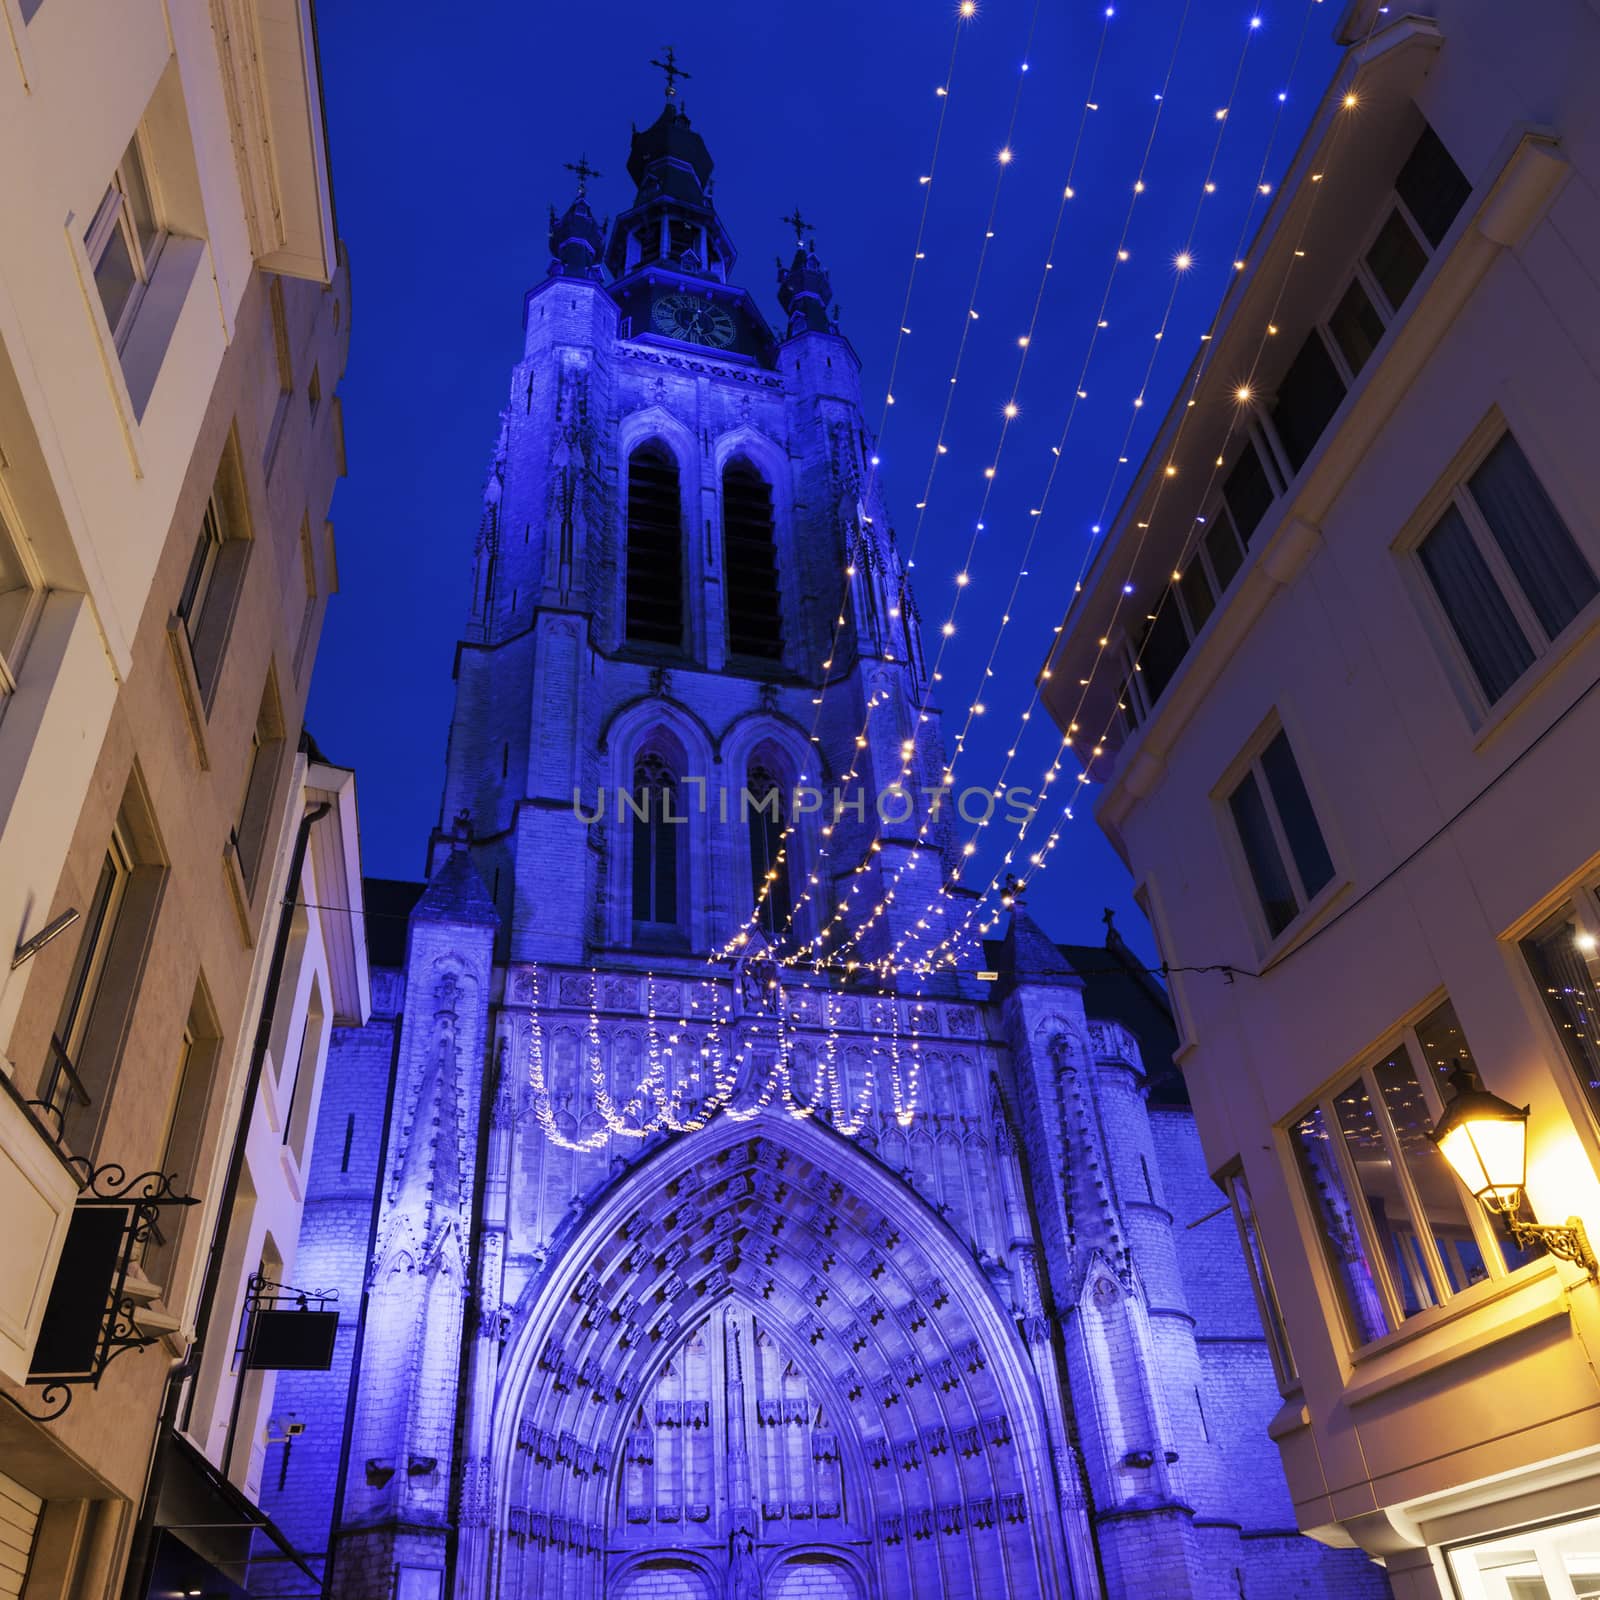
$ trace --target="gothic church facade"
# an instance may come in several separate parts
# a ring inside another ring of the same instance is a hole
[[[878,802],[896,787],[938,786],[945,759],[909,588],[877,485],[854,353],[833,319],[828,278],[805,237],[779,276],[780,328],[734,280],[735,248],[713,204],[710,154],[671,90],[662,116],[631,140],[632,205],[607,227],[580,194],[552,225],[550,274],[532,290],[488,480],[430,876],[419,894],[374,884],[373,986],[374,1020],[335,1039],[296,1269],[305,1281],[341,1289],[345,1316],[332,1372],[281,1376],[267,1507],[302,1548],[326,1549],[340,1600],[896,1600],[900,1597],[1382,1596],[1383,1577],[1360,1557],[1300,1539],[1266,1426],[1282,1404],[1243,1254],[1181,1104],[1154,1104],[1134,1034],[1085,1008],[1086,983],[1018,906],[1003,944],[983,946],[963,893],[934,894],[957,860],[949,819]],[[790,798],[805,785],[865,802],[804,812]],[[260,1561],[257,1593],[299,1581]]]

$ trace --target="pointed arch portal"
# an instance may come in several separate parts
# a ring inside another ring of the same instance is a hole
[[[676,1139],[629,1171],[587,1213],[520,1305],[504,1349],[491,1429],[497,1532],[484,1551],[492,1572],[460,1575],[466,1591],[520,1600],[723,1596],[733,1562],[753,1560],[769,1600],[795,1595],[884,1600],[903,1595],[1070,1596],[1039,1388],[1015,1327],[967,1252],[942,1222],[857,1148],[809,1119],[757,1129],[722,1116],[703,1132]],[[748,1530],[753,1548],[745,1559],[732,1553]]]

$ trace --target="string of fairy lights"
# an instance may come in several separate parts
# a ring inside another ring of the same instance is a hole
[[[974,542],[985,527],[988,506],[1009,429],[1020,413],[1019,393],[1048,284],[1056,265],[1057,246],[1069,203],[1076,197],[1077,168],[1089,115],[1099,109],[1099,74],[1115,6],[1106,7],[1052,230],[1040,266],[1027,332],[1018,338],[1019,361],[1000,415],[1000,433],[984,473],[982,498],[975,521]],[[952,400],[970,330],[980,317],[977,306],[989,241],[994,238],[1001,183],[1011,163],[1022,84],[1031,64],[1025,51],[1005,137],[996,157],[997,175],[974,279],[962,316],[954,366],[945,388],[946,398],[905,564],[913,566],[939,461],[948,453],[947,435]],[[746,942],[761,921],[767,899],[784,866],[798,820],[791,818],[782,833],[776,858],[757,894],[755,905],[743,925],[711,959],[726,959]],[[820,869],[828,858],[836,823],[823,824],[816,858],[798,895],[791,895],[790,910],[781,927],[773,930],[772,944],[783,947],[821,880]],[[970,556],[956,579],[957,596],[939,631],[939,655],[925,679],[915,715],[918,728],[929,721],[933,686],[942,681],[943,650],[955,630],[954,609],[968,580]],[[1144,191],[1144,178],[1167,90],[1175,70],[1190,7],[1186,0],[1156,104],[1156,113],[1132,187],[1136,194]],[[835,907],[819,932],[799,949],[780,956],[785,965],[796,965],[821,954],[836,928],[843,929],[858,885],[851,885],[852,894]],[[817,743],[817,729],[840,634],[847,621],[848,585],[858,574],[853,561],[845,566],[846,600],[836,617],[827,655],[822,663],[823,685],[813,700],[812,742]],[[841,780],[846,785],[858,781],[855,763],[869,746],[872,716],[886,697],[871,693],[864,704],[862,724],[853,739],[852,764]],[[913,736],[900,742],[900,771],[886,788],[903,791],[916,760],[918,740]],[[884,840],[881,829],[866,848],[868,857],[882,852]],[[924,823],[918,834],[919,843],[926,841],[930,828]],[[862,875],[871,863],[864,860],[855,873]],[[900,620],[898,610],[891,609],[891,620]],[[885,402],[893,405],[892,387]],[[1127,220],[1121,243],[1126,244]]]
[[[861,496],[861,516],[869,528],[874,520],[866,508],[874,504],[882,444],[895,400],[894,385],[905,340],[912,335],[909,319],[917,265],[926,259],[924,244],[945,118],[949,105],[955,55],[953,48],[950,72],[934,92],[941,105],[932,161],[917,181],[923,190],[923,204],[876,435]],[[946,388],[945,416],[940,431],[946,426],[972,324],[980,318],[976,306],[995,226],[1003,179],[1010,160],[1041,2],[1035,0],[1029,23],[973,281],[961,319],[955,358]],[[848,675],[831,676],[849,622],[851,585],[861,573],[855,554],[846,551],[840,607],[833,619],[808,732],[809,743],[817,747],[827,693],[831,685],[848,681]],[[755,904],[739,929],[708,957],[708,965],[728,959],[747,943],[761,923],[767,902],[787,864],[789,847],[797,832],[797,819],[791,816],[781,829],[773,862],[757,893]],[[934,448],[909,554],[909,564],[914,564],[916,543],[932,490],[938,460],[948,451],[940,439]],[[820,885],[820,876],[812,871],[798,901],[793,900],[783,928],[775,931],[775,943],[786,938],[797,912],[811,901],[810,889]],[[869,697],[853,747],[856,752],[867,749],[871,715],[883,701],[875,694]],[[972,22],[978,11],[976,0],[963,0],[958,8],[957,43],[963,24]],[[891,602],[890,621],[902,621],[899,607]],[[843,780],[848,785],[859,778],[853,765]],[[832,838],[833,824],[824,824],[824,838]]]
[[[1272,307],[1260,331],[1249,369],[1233,391],[1236,405],[1195,505],[1204,506],[1215,492],[1234,434],[1249,413],[1260,363],[1277,332],[1277,316],[1297,263],[1307,258],[1304,246],[1326,174],[1349,123],[1349,116],[1362,106],[1358,83],[1362,51],[1356,50],[1349,79],[1336,94],[1346,118],[1334,127],[1328,160],[1312,178],[1311,199],[1302,216],[1294,246],[1287,255]],[[1120,611],[1134,590],[1131,580],[1164,496],[1178,475],[1180,448],[1201,381],[1209,369],[1213,336],[1221,319],[1221,306],[1201,342],[1201,358],[1197,361],[1147,514],[1139,519],[1129,565],[1087,676],[1080,681],[1078,699],[1059,746],[1057,761],[1070,749],[1079,730],[1078,718],[1092,691],[1094,679],[1109,657]],[[1023,871],[1011,878],[1006,874],[1016,855],[1010,850],[984,894],[1008,882],[1007,900],[1013,898],[1042,873],[1066,823],[1073,820],[1075,802],[1092,779],[1091,762],[1102,754],[1120,709],[1115,700],[1072,784],[1071,792],[1040,848],[1030,853]],[[1172,598],[1178,579],[1192,555],[1202,524],[1198,515],[1190,522],[1170,579],[1148,614],[1153,620]],[[926,975],[936,965],[955,965],[958,938],[949,936],[919,964]],[[1131,671],[1140,671],[1145,642],[1132,653]],[[969,928],[978,910],[974,904],[957,935]],[[1269,192],[1264,176],[1257,183],[1261,194]],[[1243,257],[1236,257],[1235,270],[1244,270]],[[1369,40],[1379,18],[1376,13],[1367,35]],[[1034,702],[1041,691],[1036,683]]]
[[[1150,127],[1129,192],[1130,198],[1087,346],[1084,363],[1058,444],[1053,450],[1044,493],[1029,515],[1029,530],[1008,601],[1001,614],[978,685],[968,705],[966,723],[954,743],[942,773],[944,784],[953,785],[956,765],[965,748],[974,719],[986,710],[982,699],[1022,585],[1047,502],[1078,408],[1087,395],[1084,387],[1101,331],[1109,325],[1106,316],[1119,271],[1129,258],[1128,245],[1135,207],[1147,190],[1151,158],[1188,18],[1187,5],[1182,13]],[[792,964],[849,961],[849,956],[893,904],[903,873],[914,869],[918,858],[915,848],[909,852],[886,890],[865,917],[851,915],[862,884],[854,882],[818,934],[785,960]],[[1244,32],[1226,103],[1215,112],[1216,130],[1209,165],[1199,187],[1195,210],[1185,242],[1173,258],[1174,274],[1163,319],[1153,341],[1150,360],[1133,409],[1134,419],[1143,403],[1161,344],[1168,330],[1178,289],[1192,261],[1194,239],[1205,199],[1216,192],[1214,173],[1243,72],[1248,49],[1261,19],[1256,15]],[[956,579],[952,607],[941,630],[938,651],[916,712],[919,726],[928,721],[934,686],[942,680],[943,655],[955,628],[955,613],[967,586],[987,512],[988,496],[998,471],[999,447],[984,471],[984,499]],[[886,973],[897,966],[907,944],[930,927],[924,914],[901,935],[892,954],[872,963]],[[915,740],[905,740],[901,748],[901,769],[892,786],[905,786],[915,757]],[[1058,208],[1057,227],[1075,190],[1073,183],[1077,154],[1076,147]],[[990,791],[999,799],[1024,728],[1011,740],[1006,766]],[[1002,410],[1005,430],[1018,412],[1020,373]],[[973,839],[963,846],[953,877],[956,882],[978,847]],[[1034,313],[1053,264],[1054,244],[1047,254]],[[1033,344],[1033,323],[1019,341],[1024,361]],[[931,824],[925,819],[916,835],[919,845],[927,839]],[[1054,760],[1045,776],[1046,790],[1059,771]],[[881,851],[884,836],[881,829],[868,850]],[[1092,86],[1084,114],[1095,104]],[[948,898],[949,886],[941,884],[939,898]],[[836,928],[843,937],[842,943],[833,939]],[[1032,706],[1024,714],[1024,724],[1032,716]],[[1263,168],[1270,157],[1270,148],[1263,156]],[[1279,117],[1287,95],[1279,99]],[[1126,440],[1121,455],[1126,460]]]
[[[1193,263],[1193,246],[1204,200],[1216,192],[1215,171],[1244,61],[1242,50],[1234,80],[1234,96],[1215,113],[1218,130],[1186,239],[1173,258],[1174,278],[1164,315],[1156,331],[1143,379],[1138,386],[1091,533],[1097,536],[1104,523],[1122,467],[1128,464],[1132,435],[1150,387],[1156,362],[1171,321],[1178,290]],[[1048,504],[1073,420],[1083,397],[1093,351],[1091,347],[1069,407],[1066,425],[1054,451],[1039,504],[1041,516],[1035,519],[1002,619],[1002,633],[1021,590],[1044,507]],[[1242,219],[1233,258],[1236,262],[1253,224],[1257,200],[1270,189],[1265,180],[1280,128],[1289,91],[1278,91],[1278,109],[1271,124],[1251,191],[1252,201]],[[995,782],[995,791],[1002,792],[1041,696],[1041,681],[1037,679],[1005,751],[1005,757]],[[1061,762],[1071,747],[1074,729],[1064,733],[1041,778],[1045,794],[1061,775]],[[1002,885],[1015,861],[1015,848],[1007,851],[980,893],[980,904]],[[1311,17],[1319,0],[1309,0],[1288,77],[1291,83],[1302,53]],[[954,743],[954,756],[963,751],[981,701],[969,706],[966,722]],[[1001,636],[997,631],[977,691],[993,673]],[[956,878],[977,849],[976,833],[963,844]],[[1095,546],[1086,545],[1074,583],[1074,593],[1081,583]],[[1097,329],[1103,326],[1115,276],[1108,281]],[[901,955],[909,937],[903,934],[887,961],[893,965]],[[1031,816],[1018,829],[1018,844],[1025,838]],[[1122,257],[1127,231],[1117,247],[1117,257]],[[990,930],[990,924],[981,924],[980,935]],[[970,931],[970,918],[959,931]],[[1202,349],[1211,334],[1202,335]],[[1246,47],[1255,30],[1246,34]]]
[[[738,934],[708,959],[736,962],[734,977],[675,980],[677,1017],[663,1042],[655,976],[647,973],[646,1068],[640,1082],[622,1095],[614,1095],[606,1069],[600,1016],[598,975],[591,973],[588,1020],[583,1039],[592,1111],[584,1119],[598,1124],[584,1129],[555,1109],[562,1096],[559,1085],[553,1090],[546,1071],[544,1040],[536,1007],[528,1025],[528,1078],[538,1123],[551,1142],[577,1152],[600,1150],[610,1139],[639,1140],[659,1131],[695,1131],[719,1111],[742,1121],[776,1107],[796,1118],[825,1113],[838,1131],[847,1135],[860,1131],[872,1113],[876,1083],[870,1066],[853,1089],[841,1064],[841,1005],[827,971],[840,965],[863,969],[883,987],[900,975],[915,978],[917,988],[909,1003],[910,1031],[902,1038],[901,995],[882,992],[878,1009],[864,998],[872,1017],[870,1062],[887,1061],[893,1114],[904,1127],[910,1125],[919,1103],[922,1060],[920,1020],[925,1007],[923,992],[937,971],[955,966],[971,942],[973,923],[979,923],[979,936],[990,931],[998,909],[981,921],[991,896],[1000,890],[1002,907],[1043,872],[1091,772],[1092,762],[1103,750],[1118,711],[1114,703],[1105,725],[1069,785],[1069,793],[1040,845],[1028,853],[1021,872],[1011,873],[1038,814],[1031,814],[1019,824],[1017,837],[982,891],[961,888],[962,873],[977,851],[978,831],[990,824],[987,815],[961,846],[952,870],[939,880],[931,900],[949,902],[959,891],[970,901],[958,925],[906,960],[906,948],[917,932],[932,932],[925,915],[899,937],[891,954],[873,961],[840,960],[845,951],[862,949],[861,941],[890,905],[903,873],[914,868],[918,852],[911,849],[881,899],[863,919],[848,918],[860,886],[853,883],[818,935],[793,950],[780,948],[802,906],[820,882],[814,870],[801,896],[793,896],[782,934],[769,945],[758,942],[748,949],[750,932],[760,926],[764,905],[778,874],[770,873],[758,891],[756,907]],[[1039,504],[1031,509],[1021,559],[960,734],[956,738],[941,776],[951,785],[956,762],[964,752],[977,716],[985,714],[984,686],[992,677],[1004,631],[1010,623],[1073,421],[1087,395],[1086,387],[1099,333],[1106,328],[1118,269],[1129,261],[1127,242],[1135,201],[1144,193],[1163,97],[1158,95],[1149,139],[1142,155],[1128,210],[1059,442],[1053,449]],[[1078,719],[1088,701],[1096,677],[1113,657],[1111,644],[1123,606],[1134,594],[1133,575],[1163,498],[1178,476],[1180,447],[1202,378],[1209,371],[1213,336],[1221,319],[1221,306],[1201,339],[1201,346],[1151,503],[1139,523],[1127,572],[1086,677],[1080,680],[1078,700],[1044,776],[1045,791],[1063,774],[1063,761],[1080,751]],[[926,673],[917,714],[920,726],[929,720],[933,686],[941,681],[945,645],[954,632],[955,614],[969,580],[1009,425],[1018,416],[1021,381],[1068,202],[1074,197],[1073,175],[1082,141],[1082,119],[1027,331],[1018,340],[1020,354],[996,444],[985,470],[982,504],[957,576],[950,609],[939,632],[940,641],[931,670]],[[1251,18],[1225,102],[1216,111],[1217,128],[1209,162],[1182,247],[1172,259],[1173,280],[1115,461],[1109,472],[1093,533],[1098,535],[1108,513],[1165,336],[1169,330],[1179,289],[1193,263],[1193,248],[1206,196],[1216,193],[1215,172],[1229,118],[1237,96],[1251,36],[1262,25],[1259,14]],[[1299,247],[1288,256],[1272,309],[1247,372],[1234,393],[1238,402],[1197,503],[1203,506],[1215,491],[1234,434],[1250,407],[1256,376],[1276,328],[1276,317],[1296,262],[1305,254]],[[847,628],[849,584],[858,574],[847,566],[846,598],[839,609],[814,706],[813,745],[834,660]],[[999,796],[1050,673],[1048,665],[1034,686],[992,790]],[[1190,522],[1172,577],[1148,614],[1153,617],[1170,598],[1201,534],[1201,517]],[[1288,96],[1287,88],[1278,93],[1279,106],[1262,155],[1255,195],[1264,196],[1271,192],[1266,176]],[[912,542],[919,535],[944,445],[950,410],[948,396]],[[1008,134],[971,298],[977,297],[988,240],[993,236],[1003,170],[1011,164]],[[846,782],[853,782],[879,696],[869,696],[863,726],[852,752]],[[807,1008],[803,1032],[817,1041],[809,1061],[799,1061],[796,1054],[797,1004]],[[908,282],[904,311],[908,311],[928,216],[926,201],[919,222],[915,258]],[[1357,87],[1361,51],[1351,57],[1357,62],[1343,96],[1343,108],[1350,113],[1361,105]],[[784,982],[783,972],[808,965],[823,976],[795,987]],[[885,421],[891,404],[893,375],[910,325],[903,313],[885,404]],[[918,740],[914,738],[901,745],[902,784],[911,776]],[[1234,266],[1243,270],[1242,252],[1256,208],[1253,199],[1240,231]],[[935,154],[942,139],[955,49],[942,93]],[[866,872],[882,844],[881,828],[854,874]],[[1094,105],[1101,56],[1096,52],[1084,116]],[[1314,191],[1311,203],[1302,216],[1297,246],[1303,246],[1318,191]],[[792,818],[784,831],[776,863],[781,867],[796,824]],[[1073,589],[1080,593],[1093,548],[1086,548]],[[739,1006],[735,999],[743,983],[760,1004]],[[817,863],[825,856],[833,825],[824,824]],[[972,0],[964,0],[959,9],[962,22],[970,20],[977,10]],[[1304,24],[1288,78],[1292,81],[1306,37]],[[963,331],[956,358],[957,375],[974,314]],[[1131,669],[1138,672],[1145,645],[1132,652]],[[1307,0],[1306,25],[1321,0]],[[1329,146],[1330,161],[1344,128],[1339,127]],[[1183,31],[1181,22],[1172,58],[1175,63]],[[844,929],[843,940],[832,939],[829,929]],[[1012,126],[1020,98],[1020,84],[1013,103]],[[880,459],[874,450],[870,463],[875,470]],[[918,839],[927,839],[926,822]],[[1107,26],[1114,8],[1106,7]],[[675,1067],[686,1058],[686,1071]]]

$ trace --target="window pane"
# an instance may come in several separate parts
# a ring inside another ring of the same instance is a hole
[[[1437,1303],[1420,1239],[1371,1100],[1365,1078],[1359,1079],[1335,1099],[1335,1108],[1345,1144],[1351,1158],[1380,1249],[1388,1263],[1404,1317],[1408,1317]]]
[[[82,931],[56,1026],[56,1035],[71,1056],[75,1054],[87,1019],[91,1000],[91,980],[98,960],[114,931],[115,909],[122,867],[114,852],[108,852],[102,864],[95,888],[82,921]]]
[[[119,173],[129,215],[134,227],[141,252],[148,258],[156,239],[158,230],[148,182],[137,142],[133,140],[129,146]]]
[[[19,543],[13,538],[4,521],[0,519],[0,657],[10,658],[29,610],[33,587],[28,569],[24,566]],[[14,672],[18,665],[16,659],[8,659],[8,664]]]
[[[119,222],[113,224],[107,244],[94,269],[94,277],[101,296],[111,331],[115,334],[137,280],[124,230]]]
[[[1280,1379],[1286,1383],[1294,1379],[1296,1372],[1284,1325],[1280,1306],[1260,1240],[1252,1200],[1244,1177],[1241,1172],[1230,1177],[1226,1182],[1247,1264],[1251,1271],[1258,1299],[1263,1310],[1263,1321]]]
[[[1280,731],[1262,754],[1262,766],[1280,822],[1307,897],[1314,897],[1333,877],[1333,865],[1286,735]]]
[[[1408,1052],[1402,1045],[1374,1067],[1374,1074],[1398,1141],[1400,1152],[1422,1210],[1422,1220],[1431,1233],[1443,1264],[1450,1292],[1458,1292],[1488,1276],[1458,1181],[1430,1134],[1434,1118],[1418,1081]]]
[[[1468,481],[1471,494],[1547,636],[1554,639],[1600,589],[1594,574],[1516,441],[1507,433]]]
[[[1243,557],[1239,537],[1226,507],[1219,507],[1205,539],[1205,549],[1219,588],[1225,591],[1242,564]]]
[[[1496,702],[1533,662],[1534,653],[1457,508],[1452,506],[1418,548],[1419,559],[1488,702]]]
[[[1428,255],[1397,208],[1392,211],[1367,254],[1366,261],[1391,307],[1398,312],[1426,266]]]
[[[1178,585],[1187,609],[1191,627],[1197,635],[1214,609],[1214,600],[1209,582],[1202,563],[1197,559],[1193,559]]]
[[[1353,1207],[1335,1156],[1323,1111],[1317,1106],[1291,1130],[1291,1138],[1301,1176],[1319,1226],[1317,1230],[1331,1276],[1339,1293],[1352,1341],[1359,1347],[1390,1331],[1372,1265],[1366,1256]]]
[[[1476,1072],[1477,1067],[1452,1004],[1446,1000],[1415,1026],[1423,1057],[1422,1070],[1432,1077],[1442,1102],[1447,1106],[1452,1096],[1447,1086],[1450,1074],[1460,1064]],[[1527,1251],[1518,1245],[1502,1225],[1498,1230],[1498,1245],[1507,1270],[1513,1270],[1545,1252],[1539,1246]]]
[[[184,621],[192,644],[196,627],[203,613],[207,593],[209,589],[222,543],[221,527],[214,496],[208,503],[202,519],[202,524],[178,606],[178,612]]]
[[[1280,383],[1273,421],[1290,464],[1296,472],[1303,465],[1343,399],[1346,388],[1318,332],[1312,330]]]
[[[1396,189],[1431,245],[1438,247],[1471,192],[1471,185],[1432,128],[1426,126],[1396,180]]]
[[[1352,372],[1358,374],[1382,338],[1386,326],[1359,280],[1353,280],[1330,318],[1329,329],[1350,367]]]
[[[1188,648],[1189,640],[1177,605],[1167,598],[1160,606],[1153,621],[1147,625],[1144,641],[1138,655],[1138,665],[1149,701],[1153,706],[1177,670]]]
[[[1571,1064],[1595,1114],[1600,1117],[1600,988],[1600,957],[1568,906],[1521,944],[1522,952]]]
[[[1270,508],[1275,497],[1273,487],[1263,463],[1253,444],[1246,442],[1233,468],[1224,482],[1223,496],[1242,540],[1246,545]]]
[[[1229,805],[1270,932],[1275,936],[1292,922],[1299,909],[1269,821],[1265,803],[1253,772],[1230,794]]]

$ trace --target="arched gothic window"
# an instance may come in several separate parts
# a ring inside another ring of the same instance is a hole
[[[683,641],[683,547],[679,477],[675,460],[663,445],[652,441],[635,450],[629,460],[625,608],[625,633],[627,641],[681,648]]]
[[[663,758],[654,752],[641,756],[634,772],[632,818],[632,919],[636,932],[661,934],[675,932],[679,924],[679,877],[680,837],[686,825],[675,776]]]
[[[775,940],[787,932],[792,912],[789,869],[790,850],[786,850],[783,838],[787,817],[782,786],[770,769],[759,763],[749,768],[744,800],[749,838],[752,892],[757,898],[770,880],[770,888],[760,904],[760,929],[769,940]]]
[[[727,603],[729,654],[777,660],[782,654],[782,626],[777,575],[772,491],[766,480],[750,462],[740,459],[730,462],[723,473],[724,563]]]

